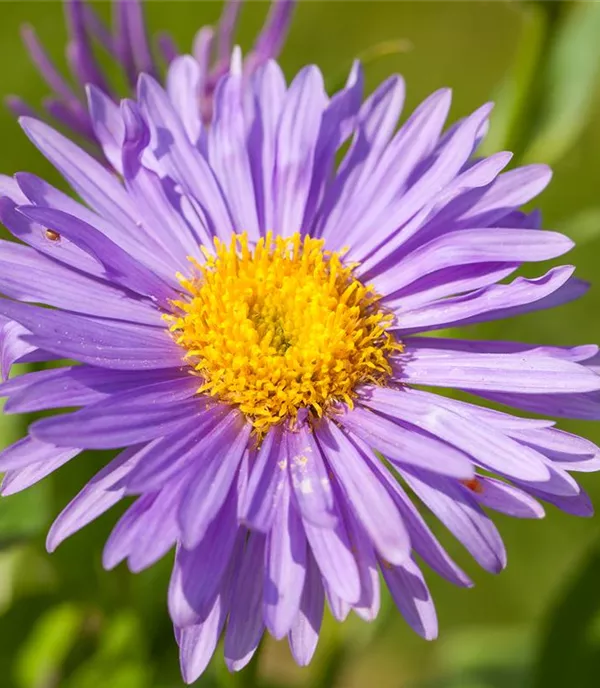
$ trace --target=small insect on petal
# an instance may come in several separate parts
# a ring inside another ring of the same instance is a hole
[[[482,494],[484,490],[484,485],[479,479],[475,478],[463,480],[460,481],[462,485],[477,494]]]
[[[61,239],[61,235],[57,232],[53,230],[49,229],[45,229],[45,235],[48,240],[54,242],[59,242]]]

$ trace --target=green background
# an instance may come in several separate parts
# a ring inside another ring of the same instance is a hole
[[[369,90],[395,70],[405,76],[408,91],[406,113],[438,87],[449,86],[455,91],[451,119],[462,116],[491,98],[497,102],[486,151],[514,149],[517,162],[549,162],[555,170],[553,182],[540,199],[545,227],[563,231],[578,242],[568,259],[577,266],[579,276],[596,283],[600,256],[600,131],[599,120],[600,4],[572,2],[358,2],[306,0],[300,3],[281,62],[288,76],[310,61],[320,65],[331,88],[341,83],[354,56],[364,55]],[[436,528],[444,544],[474,578],[475,589],[458,589],[426,572],[440,617],[440,638],[430,644],[414,636],[386,598],[379,621],[369,625],[352,618],[341,627],[328,618],[313,665],[303,671],[294,665],[285,643],[266,642],[257,668],[230,678],[219,655],[198,686],[354,686],[465,688],[583,688],[600,685],[600,520],[574,518],[549,507],[543,522],[496,518],[509,550],[509,568],[498,577],[483,573],[441,528]],[[107,457],[85,454],[33,489],[0,501],[0,687],[5,688],[174,688],[180,685],[176,648],[165,605],[170,559],[135,577],[122,566],[111,572],[101,570],[101,547],[120,510],[115,509],[49,555],[44,550],[44,536],[53,518]],[[0,2],[0,94],[17,93],[36,106],[47,92],[19,40],[19,25],[32,22],[60,66],[66,34],[60,2]],[[465,336],[557,344],[600,342],[599,286],[579,302],[552,311],[476,327]],[[156,1],[146,4],[150,29],[171,31],[182,49],[190,45],[196,28],[217,20],[221,4],[201,1]],[[60,185],[56,173],[26,139],[9,113],[0,111],[0,172],[33,171]],[[238,42],[247,50],[268,9],[265,2],[248,2],[244,12]],[[25,419],[0,416],[0,441],[3,446],[22,435]],[[565,421],[561,426],[600,442],[600,425]],[[600,475],[580,476],[596,505],[600,506]],[[99,11],[107,13],[109,3],[100,3]]]

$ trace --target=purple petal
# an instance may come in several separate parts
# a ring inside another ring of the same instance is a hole
[[[214,653],[226,619],[228,611],[223,593],[219,593],[215,598],[214,602],[205,619],[199,624],[179,629],[180,662],[182,677],[187,684],[191,684],[199,678],[206,668]]]
[[[180,118],[189,139],[193,144],[197,143],[200,137],[202,129],[202,122],[200,114],[199,101],[203,77],[198,62],[189,55],[174,57],[169,67],[167,74],[166,88],[171,101]]]
[[[357,444],[352,443],[344,433],[333,423],[324,423],[317,429],[317,437],[327,461],[337,478],[348,502],[380,555],[395,564],[402,564],[410,555],[410,541],[402,520],[394,503],[384,486],[369,469],[365,455],[370,450]]]
[[[138,74],[143,73],[154,76],[156,73],[156,68],[151,52],[147,36],[146,25],[143,14],[141,3],[137,0],[128,0],[125,4],[123,12],[127,17],[127,25],[129,45],[135,68]]]
[[[385,483],[396,504],[411,538],[411,542],[414,550],[424,561],[427,565],[448,581],[456,585],[464,587],[472,587],[473,583],[469,578],[455,563],[440,544],[409,497],[401,486],[398,480],[378,461],[372,461],[371,466]]]
[[[141,75],[138,86],[138,97],[141,110],[150,128],[152,135],[151,147],[162,168],[176,183],[180,184],[184,191],[201,206],[209,221],[212,233],[225,240],[229,238],[233,229],[231,217],[221,189],[208,163],[192,145],[188,138],[182,123],[173,108],[166,94],[156,81],[146,75]]]
[[[516,315],[547,308],[552,308],[580,297],[588,288],[585,283],[571,278],[574,268],[570,266],[563,266],[551,270],[543,276],[535,279],[519,277],[509,284],[495,284],[466,295],[439,300],[410,311],[399,310],[397,314],[400,327],[394,328],[400,336],[414,333],[441,329],[458,324],[464,325],[512,317]]]
[[[320,574],[314,558],[309,554],[307,561],[307,571],[298,615],[292,627],[288,636],[290,648],[295,661],[299,666],[305,666],[310,663],[318,642],[323,615],[324,605],[324,590]]]
[[[331,184],[324,197],[316,230],[318,235],[326,238],[331,249],[342,248],[347,235],[349,217],[353,218],[352,225],[365,209],[365,197],[358,192],[368,181],[393,132],[404,103],[405,88],[403,80],[399,76],[394,75],[381,84],[371,96],[364,102],[357,116],[354,139],[338,170],[338,174]]]
[[[332,591],[342,599],[350,604],[358,602],[361,596],[361,581],[359,571],[345,524],[339,516],[335,528],[327,527],[319,527],[304,519],[305,532],[311,549],[323,577]]]
[[[124,126],[119,107],[104,91],[92,85],[88,85],[86,90],[89,110],[95,136],[99,143],[107,159],[115,170],[122,173],[121,152],[125,134]]]
[[[501,538],[494,524],[480,508],[468,490],[448,479],[436,476],[419,477],[413,473],[402,471],[402,475],[410,487],[425,504],[456,537],[483,568],[493,573],[501,571],[506,566],[506,552]]]
[[[272,0],[270,10],[264,25],[255,42],[251,55],[254,59],[254,63],[277,57],[285,41],[290,25],[293,12],[296,4],[296,0]]]
[[[205,405],[202,400],[188,398],[194,393],[187,380],[183,386],[170,382],[160,383],[137,390],[129,390],[76,412],[37,421],[30,426],[33,436],[44,441],[67,447],[79,442],[84,444],[88,449],[105,449],[122,447],[164,436],[203,412]]]
[[[101,233],[86,223],[61,211],[33,206],[19,206],[18,211],[33,221],[55,230],[101,263],[105,268],[107,278],[143,295],[147,296],[167,307],[172,299],[177,299],[177,293],[166,285],[164,281]]]
[[[232,489],[218,517],[213,520],[203,540],[192,550],[187,550],[182,547],[177,550],[169,591],[169,611],[175,625],[183,627],[196,624],[209,613],[215,595],[220,588],[233,552],[239,530],[236,521],[236,490]]]
[[[42,442],[32,437],[27,436],[22,438],[15,443],[10,445],[0,452],[0,472],[23,468],[38,463],[47,463],[51,461],[64,459],[68,460],[80,453],[81,449],[59,449],[54,445]]]
[[[467,416],[463,416],[444,407],[443,402],[437,404],[437,395],[407,389],[400,391],[377,388],[370,390],[371,398],[364,402],[374,409],[415,425],[437,436],[472,456],[477,463],[491,470],[496,471],[513,478],[528,480],[548,480],[549,471],[541,456],[536,452],[518,443],[489,425],[482,423],[475,423]]]
[[[256,181],[256,200],[261,229],[264,234],[274,227],[275,215],[275,187],[273,183],[276,153],[277,128],[286,93],[286,84],[284,76],[278,64],[270,60],[258,71],[251,81],[256,101],[256,119],[249,135],[249,154],[253,177]]]
[[[226,498],[237,475],[237,470],[243,455],[247,451],[249,438],[252,427],[240,414],[230,414],[225,421],[206,438],[202,442],[202,451],[196,459],[196,475],[190,479],[179,506],[178,519],[181,530],[181,538],[185,547],[190,549],[197,545],[206,534],[211,522],[216,518]]]
[[[259,533],[251,532],[248,536],[245,550],[242,561],[237,573],[237,578],[231,600],[231,608],[224,640],[224,653],[226,664],[230,671],[239,671],[249,662],[257,648],[264,631],[262,614],[265,536]]]
[[[451,350],[438,350],[410,348],[400,358],[400,370],[397,381],[419,385],[449,387],[466,390],[484,390],[505,392],[554,394],[596,391],[600,388],[600,377],[582,365],[553,357],[527,356],[520,354],[506,354],[470,353]]]
[[[23,335],[25,341],[64,358],[72,358],[81,362],[114,369],[152,369],[179,368],[182,364],[182,351],[169,336],[165,330],[129,323],[88,318],[83,316],[23,304],[0,299],[0,315],[16,321],[28,329],[33,335]]]
[[[271,428],[263,439],[255,460],[252,465],[247,489],[240,510],[240,519],[253,528],[266,533],[271,529],[284,486],[287,482],[287,455],[282,426],[278,425]]]
[[[132,293],[128,293],[118,287],[87,276],[64,266],[42,255],[30,247],[10,242],[0,241],[0,290],[4,295],[17,300],[36,303],[43,303],[62,309],[80,313],[164,327],[160,314],[154,305],[149,302],[140,300]],[[36,274],[36,280],[31,280],[31,273]]]
[[[434,436],[415,427],[393,422],[364,408],[357,407],[339,417],[341,424],[375,450],[380,452],[388,459],[394,463],[410,465],[458,478],[467,478],[472,476],[474,471],[472,463],[468,455]]]
[[[264,592],[264,621],[269,632],[277,639],[283,638],[290,630],[299,612],[306,571],[306,556],[307,545],[301,521],[295,507],[290,500],[289,485],[286,484],[283,494],[278,506],[272,527],[268,535],[265,554],[266,574]]]
[[[143,462],[139,463],[127,477],[126,485],[128,493],[133,494],[158,490],[175,475],[191,467],[194,475],[201,464],[215,450],[215,444],[222,440],[232,428],[238,418],[237,412],[222,406],[208,406],[187,423],[178,427],[176,433],[157,440]]]
[[[219,81],[214,97],[214,114],[208,133],[208,151],[210,163],[229,202],[234,224],[237,232],[247,232],[250,239],[257,239],[260,235],[250,162],[247,149],[246,130],[242,107],[243,89],[243,79],[241,73],[230,73]]]
[[[14,378],[0,386],[0,396],[10,396],[3,410],[8,413],[27,413],[52,408],[84,406],[95,403],[131,388],[139,388],[149,384],[178,378],[176,371],[149,371],[141,373],[137,371],[115,371],[84,366],[75,366],[44,370],[24,374]]]
[[[287,433],[288,456],[288,465],[291,483],[295,500],[304,519],[320,527],[332,527],[336,521],[334,514],[334,503],[331,484],[321,452],[313,436],[312,430],[309,426],[305,425],[296,431]]]
[[[112,489],[114,485],[126,475],[144,455],[144,448],[133,446],[122,452],[91,479],[79,493],[63,510],[55,520],[48,533],[46,544],[48,551],[52,552],[67,538],[94,520],[121,500],[124,495],[124,490]]]
[[[481,505],[507,515],[519,518],[543,518],[545,514],[543,507],[534,499],[525,492],[511,485],[489,477],[477,477],[478,488],[471,492],[476,501]]]
[[[391,593],[394,602],[412,629],[428,641],[437,638],[438,628],[437,619],[434,604],[424,579],[418,567],[413,561],[409,560],[404,565],[392,567],[383,562],[381,569],[385,580]]]
[[[8,471],[4,476],[0,493],[3,496],[8,496],[14,494],[28,488],[43,479],[62,466],[81,452],[82,448],[74,448],[65,450],[54,447],[54,451],[48,459],[31,464],[19,469]]]
[[[282,236],[289,236],[301,230],[301,226],[311,185],[315,151],[320,125],[327,99],[324,88],[323,78],[318,68],[311,66],[300,71],[292,83],[285,97],[278,126],[274,175],[278,182],[275,188],[275,208],[274,227]]]
[[[390,294],[415,281],[425,275],[446,268],[458,265],[468,265],[482,263],[518,263],[528,261],[542,261],[557,257],[569,251],[574,245],[572,241],[562,234],[548,231],[534,233],[527,229],[495,228],[491,229],[487,227],[480,229],[467,229],[446,233],[411,252],[408,256],[395,262],[389,269],[378,273],[372,282],[379,293]]]

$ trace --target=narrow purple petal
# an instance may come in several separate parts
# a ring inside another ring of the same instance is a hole
[[[216,442],[223,439],[236,421],[237,413],[226,407],[218,406],[207,406],[199,413],[192,416],[190,421],[178,427],[175,434],[158,439],[144,461],[137,465],[127,477],[126,485],[128,493],[135,494],[158,490],[175,475],[190,468],[190,464],[198,462],[198,467],[214,449]]]
[[[16,469],[7,472],[4,476],[0,493],[3,496],[8,496],[16,493],[28,488],[43,479],[62,466],[79,454],[83,450],[80,448],[64,449],[53,447],[54,451],[49,455],[47,459]]]
[[[281,425],[276,425],[270,429],[262,441],[260,448],[252,465],[247,488],[240,509],[240,519],[254,529],[266,533],[271,529],[281,496],[288,479],[287,468],[287,444],[284,439],[284,431]]]
[[[25,341],[65,358],[72,358],[84,363],[115,369],[150,369],[179,368],[182,364],[182,351],[169,336],[165,330],[122,322],[87,318],[82,316],[0,299],[0,315],[17,321],[33,334],[24,336]]]
[[[3,411],[10,413],[27,413],[52,408],[86,406],[110,397],[116,393],[158,382],[174,379],[182,375],[174,371],[162,370],[141,372],[137,371],[115,371],[79,365],[72,367],[63,367],[27,373],[13,378],[0,386],[0,396],[9,396]]]
[[[266,576],[264,586],[264,621],[269,632],[277,639],[283,638],[290,630],[299,611],[306,572],[307,544],[301,520],[290,498],[289,485],[286,484],[282,497],[279,503],[272,527],[267,537],[265,556]]]
[[[121,500],[124,495],[124,490],[113,489],[114,485],[126,475],[139,460],[143,459],[144,449],[138,446],[128,448],[122,452],[91,479],[73,500],[66,506],[53,523],[48,533],[46,544],[48,551],[52,552],[66,539],[101,515]]]
[[[384,271],[378,271],[373,280],[375,287],[379,293],[390,294],[415,281],[424,275],[449,267],[482,263],[513,263],[543,261],[563,255],[573,247],[573,242],[565,236],[556,232],[547,231],[534,233],[527,229],[493,228],[467,229],[446,233],[413,251],[403,259],[395,261],[393,266]]]
[[[582,365],[558,358],[517,354],[468,353],[450,350],[438,350],[410,348],[400,358],[398,381],[410,384],[445,387],[467,390],[479,390],[536,394],[553,394],[588,392],[600,389],[600,377]]]
[[[253,181],[247,147],[247,135],[242,106],[244,92],[242,74],[232,70],[230,74],[219,80],[214,96],[214,112],[212,122],[208,132],[208,152],[210,163],[229,202],[235,226],[236,232],[247,232],[250,239],[257,239],[260,235],[256,204],[254,194]]]
[[[541,277],[533,279],[518,277],[512,282],[507,284],[495,284],[465,295],[439,300],[410,311],[402,311],[401,306],[397,312],[399,325],[393,328],[399,335],[436,330],[459,324],[464,325],[511,317],[529,312],[558,306],[578,298],[589,289],[586,283],[571,277],[575,268],[571,266],[563,266],[552,269]]]
[[[143,73],[155,76],[156,72],[155,62],[152,56],[147,36],[146,27],[141,4],[138,0],[128,0],[124,4],[123,12],[127,15],[127,21],[128,39],[135,68],[138,74]]]
[[[384,562],[381,568],[383,575],[396,605],[412,629],[427,640],[436,639],[438,631],[438,624],[434,604],[424,579],[418,567],[413,561],[410,560],[401,566],[391,567]]]
[[[183,627],[196,624],[209,613],[215,595],[220,587],[233,553],[239,530],[236,521],[236,490],[232,489],[218,517],[213,520],[203,540],[191,551],[180,546],[177,552],[169,589],[169,611],[175,625]]]
[[[117,448],[167,435],[172,430],[202,413],[205,407],[203,400],[190,398],[195,392],[194,385],[190,386],[190,380],[184,379],[178,383],[171,381],[150,385],[139,390],[129,390],[76,412],[39,420],[31,425],[31,431],[34,437],[49,442],[54,442],[59,446],[72,446],[77,439],[91,449]]]
[[[224,653],[226,664],[230,671],[239,671],[249,662],[257,648],[264,631],[262,616],[265,535],[252,531],[247,538],[246,547],[242,561],[237,573],[237,577],[231,600],[231,608],[224,639]]]
[[[66,310],[85,314],[165,327],[161,315],[152,303],[142,300],[118,287],[77,272],[43,255],[29,247],[10,242],[0,241],[0,290],[4,295],[16,300],[35,303],[42,303]],[[31,280],[31,274],[36,274],[36,280]]]
[[[285,41],[290,25],[293,12],[296,4],[296,0],[272,0],[271,7],[265,23],[255,42],[251,55],[254,63],[277,57]]]
[[[165,92],[155,80],[143,74],[138,81],[138,97],[141,110],[152,132],[152,149],[161,166],[168,175],[180,185],[186,193],[200,205],[205,214],[211,232],[225,240],[229,238],[233,229],[231,216],[222,191],[210,166],[189,140],[182,123],[174,109]]]
[[[202,450],[195,460],[196,475],[190,479],[179,505],[178,519],[181,530],[181,538],[185,547],[190,549],[197,545],[205,536],[211,523],[217,516],[234,482],[242,457],[247,450],[249,437],[252,427],[240,414],[230,414],[210,436],[202,441]]]
[[[205,670],[214,653],[226,619],[228,611],[224,595],[220,592],[215,598],[214,602],[205,619],[199,624],[180,629],[178,641],[180,649],[180,663],[183,679],[188,684],[195,682]]]
[[[310,552],[307,559],[307,571],[298,615],[290,631],[288,638],[291,651],[295,661],[301,666],[309,665],[317,645],[324,611],[324,590],[318,567]]]
[[[328,464],[335,474],[348,501],[379,554],[392,563],[401,565],[410,555],[410,541],[403,522],[393,501],[384,487],[368,467],[365,455],[370,450],[354,443],[333,423],[323,423],[317,430],[317,437]]]
[[[361,596],[361,581],[358,567],[345,523],[339,516],[335,528],[328,528],[316,526],[305,519],[304,524],[305,531],[310,547],[324,579],[333,592],[342,599],[350,604],[358,602]]]
[[[341,424],[375,450],[380,452],[389,460],[396,464],[412,465],[427,470],[459,478],[470,478],[474,470],[469,455],[436,437],[434,433],[425,432],[414,426],[393,422],[364,408],[357,407],[339,417]]]
[[[283,104],[277,131],[275,162],[275,176],[277,180],[274,202],[274,227],[282,236],[289,236],[301,230],[312,179],[315,152],[322,116],[327,102],[322,75],[316,67],[312,66],[300,71],[290,86]]]
[[[80,248],[104,265],[107,278],[121,284],[125,287],[159,302],[164,307],[168,307],[170,301],[177,298],[177,293],[150,270],[137,261],[107,237],[93,227],[82,221],[59,210],[34,206],[19,206],[18,211],[33,221],[46,226],[64,236]]]
[[[194,144],[198,142],[202,129],[201,114],[198,101],[200,97],[203,78],[199,65],[191,56],[186,55],[174,58],[169,67],[167,75],[166,88],[170,99],[181,120],[190,141]]]
[[[336,523],[334,502],[330,479],[327,472],[320,449],[316,443],[311,429],[307,424],[295,431],[287,433],[288,467],[291,483],[295,500],[304,519],[320,527],[331,527]]]
[[[518,443],[491,426],[480,423],[473,423],[471,419],[445,407],[443,402],[437,403],[437,395],[406,389],[399,391],[373,387],[370,391],[371,398],[364,402],[376,410],[412,424],[433,434],[472,456],[475,461],[486,468],[514,478],[528,480],[548,480],[549,470],[542,457],[536,452]]]
[[[67,47],[68,57],[73,74],[82,85],[93,84],[106,93],[110,92],[109,86],[97,62],[92,49],[90,35],[88,34],[84,3],[80,0],[72,0],[64,6],[70,37],[70,41]]]
[[[506,552],[501,538],[491,519],[482,511],[468,490],[448,479],[438,476],[420,476],[403,470],[402,474],[410,487],[425,504],[457,538],[483,568],[493,573],[501,571],[506,566]]]
[[[40,73],[52,90],[62,97],[65,101],[69,102],[78,100],[77,96],[57,70],[50,60],[31,26],[24,26],[21,31],[22,38],[29,52],[30,56],[40,72]]]
[[[465,587],[472,587],[473,583],[469,578],[451,558],[436,538],[415,506],[396,478],[379,462],[371,462],[372,467],[375,471],[386,484],[401,514],[409,533],[414,551],[420,556],[427,565],[448,581],[458,586]]]
[[[91,85],[86,88],[89,111],[94,133],[107,159],[115,170],[122,173],[121,150],[124,139],[124,127],[119,107],[105,92]]]
[[[80,453],[80,449],[59,449],[54,445],[42,442],[30,436],[25,436],[12,445],[10,445],[0,452],[0,472],[4,472],[29,466],[33,464],[47,462],[54,460],[59,460],[63,456],[69,459]]]
[[[525,492],[511,485],[489,477],[478,477],[478,488],[471,492],[480,505],[508,515],[519,518],[543,518],[545,514],[543,507],[532,497]]]

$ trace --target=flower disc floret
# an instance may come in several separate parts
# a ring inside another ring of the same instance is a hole
[[[205,251],[206,261],[202,266],[196,260],[197,275],[190,280],[180,275],[180,281],[190,298],[174,303],[181,315],[168,317],[177,342],[186,349],[186,357],[203,381],[198,391],[238,407],[260,432],[287,418],[295,419],[300,409],[306,409],[320,417],[334,402],[344,402],[351,407],[356,387],[362,383],[382,384],[391,373],[390,356],[402,348],[387,331],[393,317],[379,307],[379,295],[354,276],[354,266],[344,266],[341,254],[324,250],[324,241],[296,233],[286,238],[269,234],[251,247],[247,235],[235,235],[227,245],[215,239],[215,255]]]

